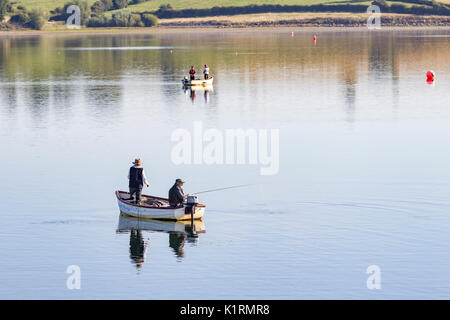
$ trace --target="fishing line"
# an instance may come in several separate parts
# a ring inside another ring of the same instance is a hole
[[[256,185],[254,184],[246,184],[244,185],[239,185],[227,187],[214,189],[203,191],[193,193],[194,195],[218,191],[229,189],[239,188],[249,186]]]

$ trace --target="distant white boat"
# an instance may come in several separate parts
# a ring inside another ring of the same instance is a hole
[[[200,79],[190,80],[186,77],[182,80],[181,81],[184,86],[212,86],[213,82],[213,77],[212,77],[208,79]]]
[[[139,205],[127,200],[130,196],[129,192],[120,191],[116,191],[116,195],[119,207],[122,212],[130,216],[144,218],[166,220],[190,220],[191,218],[190,207],[186,205],[174,208],[169,205],[168,199],[146,195],[142,195],[141,202]],[[192,208],[194,211],[194,219],[201,219],[204,215],[206,206],[202,204],[195,204]]]

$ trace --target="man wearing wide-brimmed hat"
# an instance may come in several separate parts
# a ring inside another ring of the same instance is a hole
[[[150,185],[147,180],[142,163],[141,159],[136,158],[134,162],[132,167],[130,168],[128,176],[129,182],[130,199],[128,200],[133,200],[135,194],[135,203],[139,205],[141,198],[142,190],[144,183],[148,188]]]

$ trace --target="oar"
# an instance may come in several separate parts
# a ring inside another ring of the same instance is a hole
[[[255,184],[246,184],[244,185],[239,185],[227,187],[222,188],[214,189],[203,191],[192,193],[195,194],[200,194],[212,192],[224,190],[229,189],[239,188],[253,185]]]

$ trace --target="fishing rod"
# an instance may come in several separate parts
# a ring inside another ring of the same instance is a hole
[[[244,185],[239,185],[233,186],[222,188],[213,189],[204,191],[202,191],[194,193],[192,194],[200,194],[212,192],[225,190],[227,189],[231,189],[244,187],[253,185],[255,184],[246,184]]]

